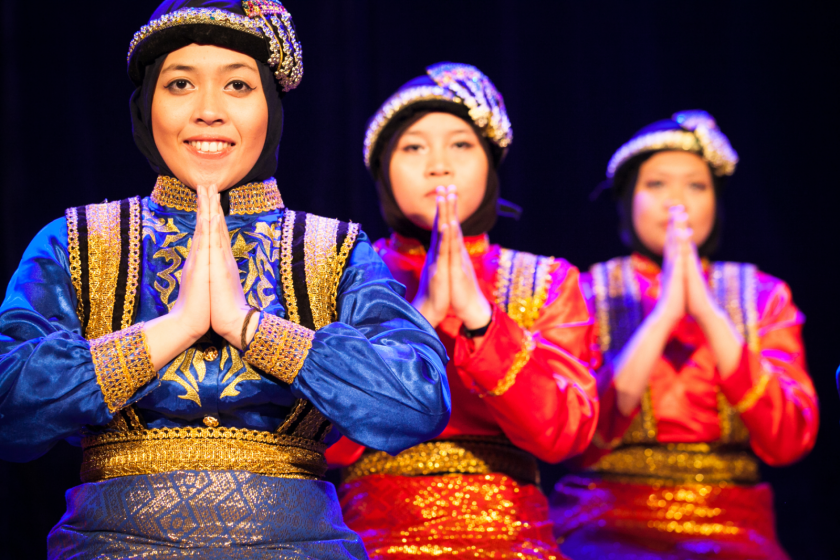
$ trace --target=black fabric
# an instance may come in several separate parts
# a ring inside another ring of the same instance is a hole
[[[628,160],[617,170],[611,182],[612,193],[616,200],[619,217],[619,234],[623,243],[632,250],[649,258],[661,266],[663,257],[650,250],[639,238],[632,221],[634,195],[639,172],[641,165],[656,153],[668,150],[655,150],[641,153]],[[710,174],[712,178],[715,200],[715,218],[713,226],[707,238],[697,249],[698,255],[702,257],[711,257],[716,251],[720,243],[722,231],[723,217],[722,193],[726,182],[727,177],[717,177],[710,165]]]
[[[114,299],[114,306],[112,314],[112,324],[111,329],[113,333],[122,329],[121,325],[123,313],[125,308],[128,277],[129,259],[129,250],[131,222],[130,217],[130,199],[120,200],[120,243],[121,247],[118,273]]]
[[[142,83],[133,93],[130,99],[130,109],[134,141],[141,153],[145,156],[153,170],[160,175],[174,176],[160,154],[155,144],[152,129],[151,111],[153,97],[161,69],[168,53],[159,56],[146,70]],[[279,146],[282,135],[283,123],[282,92],[270,68],[262,62],[257,62],[261,81],[268,108],[268,123],[265,143],[262,151],[255,165],[234,187],[253,182],[266,180],[273,176],[277,168]],[[223,206],[230,203],[224,195]]]
[[[306,280],[305,261],[305,247],[306,213],[297,211],[294,223],[292,245],[292,273],[294,294],[297,300],[297,306],[301,325],[314,331],[315,327],[314,320],[312,315]]]
[[[460,225],[465,236],[476,236],[487,232],[496,224],[499,208],[499,182],[496,164],[492,151],[493,144],[489,142],[464,114],[463,106],[450,102],[438,102],[437,108],[433,110],[428,109],[429,105],[424,103],[428,110],[411,111],[410,117],[400,118],[400,126],[392,128],[393,120],[383,129],[378,143],[385,142],[381,155],[371,160],[371,169],[375,174],[375,182],[380,204],[381,214],[390,229],[405,237],[416,239],[428,247],[431,241],[431,232],[413,223],[399,207],[395,199],[388,171],[393,150],[401,135],[413,124],[431,112],[447,112],[459,117],[472,127],[480,141],[488,160],[487,182],[483,199],[477,210]],[[391,136],[386,136],[388,130]],[[510,202],[505,208],[510,208]]]

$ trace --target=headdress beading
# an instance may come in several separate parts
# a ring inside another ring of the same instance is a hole
[[[626,143],[618,149],[609,161],[606,176],[611,179],[623,164],[635,156],[645,152],[667,150],[689,151],[697,154],[707,161],[717,176],[728,176],[734,173],[738,160],[738,156],[725,135],[721,132],[712,116],[704,110],[691,110],[676,113],[669,119],[656,122],[640,130]]]
[[[363,148],[364,162],[370,171],[389,136],[385,131],[399,121],[410,109],[428,108],[432,110],[442,104],[456,104],[466,109],[468,117],[481,133],[498,150],[499,160],[503,157],[513,138],[511,126],[502,96],[487,76],[474,66],[458,63],[443,62],[428,66],[426,75],[411,80],[385,101],[368,123]]]
[[[278,0],[221,1],[217,0],[166,0],[153,14],[150,21],[135,34],[130,44],[127,59],[129,77],[138,85],[142,84],[144,68],[161,55],[193,43],[218,45],[245,53],[259,61],[266,63],[272,70],[283,91],[287,92],[299,86],[303,73],[302,52],[290,14]]]

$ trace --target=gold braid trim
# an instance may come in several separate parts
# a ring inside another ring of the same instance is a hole
[[[286,305],[286,309],[289,320],[295,323],[300,323],[297,301],[294,289],[294,285],[292,269],[292,246],[296,214],[293,210],[285,209],[281,234],[280,274],[282,282]]]
[[[139,198],[129,198],[130,210],[129,238],[128,255],[128,269],[125,298],[123,315],[120,328],[125,329],[131,325],[134,317],[134,307],[138,285],[140,262],[140,246],[141,228],[140,205]]]
[[[111,332],[121,256],[121,246],[120,223],[121,204],[118,202],[88,205],[86,209],[88,232],[90,316],[84,337],[90,340],[103,336]]]
[[[284,204],[275,179],[273,177],[263,182],[254,182],[229,190],[230,204],[230,215],[236,215],[255,214],[283,208]],[[196,192],[184,185],[181,181],[169,176],[159,176],[151,195],[151,200],[159,205],[184,211],[197,211],[197,196]]]
[[[306,225],[304,237],[304,255],[305,275],[313,322],[316,330],[332,322],[331,309],[333,278],[334,269],[337,258],[337,234],[339,221],[318,216],[313,214],[306,214]]]
[[[244,357],[250,364],[272,375],[283,382],[291,384],[302,367],[311,347],[314,336],[314,331],[271,314],[263,312],[259,327]]]
[[[324,456],[325,444],[308,439],[247,429],[180,427],[102,433],[82,439],[83,455],[81,478],[83,482],[93,482],[123,476],[143,475],[181,470],[196,470],[213,471],[240,470],[273,477],[304,479],[319,479],[327,471]]]
[[[485,394],[479,396],[483,398],[486,396],[501,396],[511,388],[515,382],[517,377],[529,360],[536,345],[533,336],[534,335],[525,329],[524,334],[525,336],[521,350],[515,355],[513,363],[505,376],[497,385],[494,389]]]
[[[142,322],[125,329],[90,340],[90,348],[97,379],[104,400],[112,414],[122,409],[137,390],[156,377],[156,372],[151,361]]]
[[[78,225],[78,210],[74,207],[66,210],[66,217],[68,232],[68,248],[71,278],[77,297],[77,304],[76,311],[80,321],[83,321],[83,307],[81,277],[82,272],[81,265]]]
[[[749,389],[742,399],[734,406],[735,410],[739,413],[743,413],[751,409],[764,394],[771,378],[770,374],[764,373],[755,385]]]
[[[360,224],[349,223],[348,230],[339,252],[334,266],[333,275],[333,283],[329,302],[330,315],[332,321],[336,318],[336,308],[338,289],[347,259],[355,244],[360,228]]]
[[[347,482],[365,476],[381,474],[404,476],[424,476],[446,474],[480,474],[503,473],[518,480],[539,484],[539,471],[534,457],[527,452],[516,447],[503,436],[462,436],[446,440],[435,440],[417,445],[394,456],[378,451],[367,450],[359,460],[343,471],[343,481]]]

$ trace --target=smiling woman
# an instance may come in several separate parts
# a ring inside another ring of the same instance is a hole
[[[0,458],[23,462],[42,455],[63,438],[83,447],[82,484],[67,492],[67,512],[48,537],[50,558],[111,559],[134,557],[269,558],[365,558],[361,539],[344,524],[333,485],[323,481],[326,447],[341,435],[382,452],[396,453],[440,433],[449,418],[449,391],[444,370],[445,350],[426,321],[403,297],[403,288],[392,278],[358,225],[286,209],[274,178],[282,123],[281,97],[299,83],[302,73],[300,47],[288,12],[275,0],[166,0],[133,39],[128,56],[129,74],[137,87],[130,101],[135,142],[159,176],[150,196],[68,209],[64,217],[46,226],[27,248],[0,311]]]

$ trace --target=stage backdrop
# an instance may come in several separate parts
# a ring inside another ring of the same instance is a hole
[[[471,63],[482,69],[503,92],[516,137],[501,173],[502,195],[525,208],[521,221],[501,221],[491,237],[513,248],[565,257],[582,268],[625,252],[617,237],[615,207],[606,195],[589,202],[611,154],[640,127],[682,109],[704,108],[712,113],[742,158],[723,201],[727,213],[720,259],[749,261],[786,280],[808,320],[805,331],[808,360],[821,401],[822,428],[814,453],[795,466],[762,471],[775,488],[780,538],[795,559],[840,558],[840,487],[837,483],[840,408],[833,373],[840,362],[837,209],[838,114],[837,105],[838,33],[831,4],[712,2],[556,2],[513,0],[425,0],[419,3],[388,0],[287,0],[303,45],[306,77],[284,102],[286,119],[277,179],[289,207],[360,222],[373,238],[386,234],[360,153],[366,121],[388,95],[431,63],[444,60]],[[0,281],[5,287],[31,237],[67,207],[151,192],[155,177],[132,143],[128,107],[131,86],[125,72],[125,56],[132,34],[147,21],[157,1],[57,4],[2,1],[2,117],[0,135]],[[46,534],[64,512],[63,491],[78,483],[79,450],[64,443],[30,464],[0,463],[0,558],[44,558]],[[545,468],[547,490],[562,470]]]

